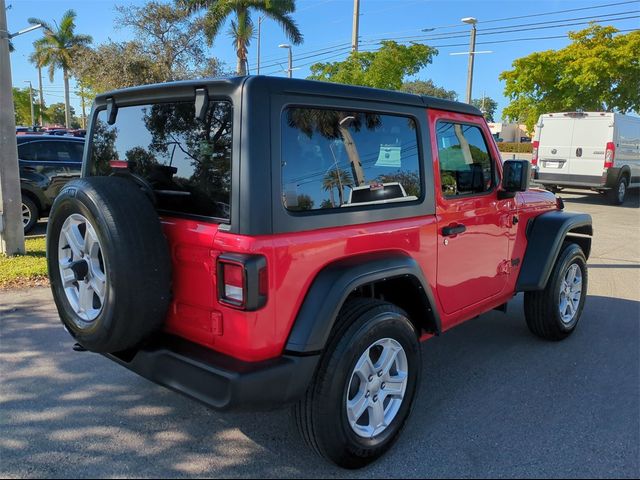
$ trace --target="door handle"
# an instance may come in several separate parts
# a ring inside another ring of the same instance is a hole
[[[451,236],[455,235],[460,234],[466,231],[466,227],[461,224],[460,224],[452,226],[446,227],[443,228],[442,233],[443,236]]]

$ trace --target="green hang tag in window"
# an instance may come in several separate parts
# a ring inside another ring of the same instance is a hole
[[[378,158],[375,166],[386,167],[394,167],[401,168],[401,146],[391,145],[381,145]]]

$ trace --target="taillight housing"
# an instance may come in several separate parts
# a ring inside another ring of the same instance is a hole
[[[611,168],[614,166],[615,154],[615,144],[612,142],[608,142],[606,145],[605,157],[604,168]]]
[[[533,141],[532,146],[532,155],[531,164],[535,166],[536,165],[538,164],[538,159],[539,141]]]
[[[236,308],[249,311],[258,310],[266,304],[268,293],[268,275],[266,259],[260,255],[253,255],[229,253],[219,255],[217,262],[218,302]]]

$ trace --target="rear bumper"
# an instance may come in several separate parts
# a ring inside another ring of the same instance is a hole
[[[269,409],[298,400],[305,392],[314,374],[320,355],[304,356],[284,355],[275,359],[254,363],[244,362],[205,348],[174,336],[161,335],[140,349],[112,354],[106,356],[134,372],[156,383],[195,399],[213,408],[221,410],[238,409]]]
[[[545,185],[549,185],[573,187],[594,188],[607,188],[607,177],[603,176],[595,176],[563,174],[558,174],[539,172],[535,176],[536,182]]]
[[[553,185],[563,187],[571,187],[595,189],[608,189],[616,187],[621,172],[621,168],[612,167],[605,170],[601,176],[584,175],[560,174],[554,173],[540,172],[538,167],[534,172],[534,178],[536,182],[545,185]]]

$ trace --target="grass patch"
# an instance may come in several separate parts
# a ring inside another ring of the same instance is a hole
[[[27,238],[25,244],[26,254],[10,257],[0,254],[0,288],[24,287],[38,285],[46,285],[48,281],[46,258],[46,238]]]

